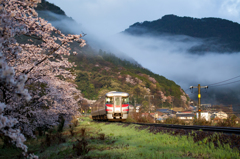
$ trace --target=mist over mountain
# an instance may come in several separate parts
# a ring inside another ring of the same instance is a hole
[[[206,85],[224,80],[238,75],[240,67],[239,63],[240,55],[236,51],[239,49],[237,45],[239,39],[235,35],[238,31],[239,24],[230,21],[217,18],[207,18],[199,19],[187,17],[180,17],[173,15],[168,15],[158,20],[151,22],[136,23],[132,25],[127,29],[121,33],[113,36],[106,39],[102,39],[92,34],[90,30],[77,23],[71,18],[67,17],[62,10],[62,14],[56,14],[56,8],[42,6],[42,8],[52,8],[53,12],[46,9],[37,10],[40,16],[52,23],[55,27],[66,33],[80,34],[84,33],[88,34],[83,38],[87,40],[88,46],[83,52],[85,57],[90,53],[92,59],[96,56],[99,61],[97,53],[99,49],[110,52],[137,65],[136,69],[143,68],[147,68],[149,76],[151,71],[159,75],[168,79],[181,86],[192,99],[197,100],[197,89],[190,93],[189,86],[196,86],[197,84]],[[239,83],[232,83],[234,84],[217,87],[211,87],[206,91],[202,90],[202,103],[233,105],[235,110],[239,107],[240,100]],[[171,95],[175,94],[171,91],[179,92],[175,84],[164,86],[165,92]],[[90,86],[96,82],[90,77],[88,81]],[[94,65],[90,67],[84,62],[90,71],[96,69]],[[114,57],[108,58],[108,60],[119,63]],[[82,89],[86,92],[90,87],[87,86]],[[178,99],[174,102],[177,106]],[[140,75],[133,75],[138,78]],[[131,72],[134,74],[139,71]],[[221,29],[217,30],[219,25]],[[91,95],[91,92],[86,93]],[[230,33],[233,31],[234,35]]]
[[[157,36],[172,35],[183,35],[195,38],[198,38],[202,40],[202,43],[196,46],[189,48],[188,52],[194,53],[203,54],[207,52],[228,53],[240,52],[240,24],[228,20],[217,18],[201,18],[201,19],[189,17],[181,17],[174,15],[166,15],[159,19],[154,21],[150,21],[138,22],[132,25],[122,33],[141,36],[144,35],[153,35]]]
[[[173,81],[168,79],[161,75],[153,73],[148,69],[143,67],[133,58],[128,54],[126,55],[124,50],[118,48],[107,41],[112,39],[104,39],[98,38],[80,24],[76,23],[72,18],[67,17],[63,11],[58,7],[56,7],[44,0],[40,7],[37,7],[37,11],[40,17],[50,22],[54,26],[65,34],[88,34],[82,38],[87,41],[87,45],[80,49],[77,43],[70,44],[72,51],[78,52],[77,56],[70,55],[68,59],[76,64],[75,70],[77,77],[75,81],[85,98],[92,99],[98,99],[98,97],[103,95],[108,92],[113,90],[127,92],[132,95],[130,103],[134,104],[133,98],[136,98],[136,102],[148,106],[147,102],[143,95],[150,94],[155,95],[151,102],[156,106],[170,106],[173,101],[175,107],[189,107],[189,98],[181,88],[180,86]],[[115,40],[115,42],[120,44],[121,41]]]
[[[239,65],[240,55],[240,25],[231,21],[218,18],[204,18],[200,19],[188,17],[179,17],[175,15],[166,15],[159,19],[151,22],[147,21],[143,22],[138,22],[132,25],[118,36],[124,40],[132,39],[120,44],[129,46],[124,50],[129,50],[137,52],[139,54],[132,54],[142,65],[157,73],[162,74],[168,78],[173,80],[183,88],[184,88],[192,99],[197,100],[197,89],[191,92],[188,88],[189,86],[206,85],[210,84],[209,88],[208,90],[202,90],[202,103],[220,104],[227,105],[233,105],[235,110],[240,109],[240,103],[239,78],[217,85],[210,85],[213,83],[223,81],[239,75],[240,63]]]
[[[89,45],[98,52],[100,48],[101,49],[105,51],[110,52],[114,54],[118,57],[124,60],[127,60],[135,64],[140,65],[137,61],[132,58],[119,50],[118,50],[99,37],[91,33],[91,31],[86,28],[81,24],[78,23],[70,17],[66,15],[64,11],[59,7],[45,0],[42,0],[42,2],[38,4],[39,5],[35,8],[38,14],[38,16],[50,22],[55,28],[59,29],[62,33],[67,34],[80,34],[84,35],[84,40],[86,40],[87,44],[88,45]]]

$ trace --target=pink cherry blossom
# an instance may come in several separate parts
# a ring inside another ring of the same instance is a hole
[[[69,62],[66,56],[70,54],[69,43],[78,42],[80,47],[87,45],[80,35],[68,35],[66,36],[42,18],[37,17],[37,13],[34,9],[41,0],[0,0],[0,133],[11,138],[13,143],[27,154],[27,147],[24,143],[25,139],[24,135],[28,135],[34,137],[33,131],[39,127],[51,127],[58,124],[58,118],[60,115],[70,120],[72,116],[79,116],[79,101],[83,99],[81,93],[72,82],[76,75],[67,70],[76,64]],[[28,42],[23,44],[18,42],[15,38],[24,38],[29,38]],[[33,158],[38,158],[31,153],[28,157]]]

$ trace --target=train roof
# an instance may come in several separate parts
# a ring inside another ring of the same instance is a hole
[[[112,91],[107,93],[104,95],[110,97],[113,96],[118,96],[127,97],[130,95],[128,93],[124,92],[123,92]]]

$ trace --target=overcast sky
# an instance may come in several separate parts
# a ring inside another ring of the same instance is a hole
[[[106,36],[113,35],[120,32],[124,30],[134,23],[137,22],[149,21],[156,20],[167,14],[174,14],[180,16],[188,16],[197,18],[208,17],[217,17],[231,20],[235,22],[240,22],[240,0],[47,0],[51,3],[53,3],[63,9],[67,15],[71,17],[86,28],[92,32],[100,36]]]

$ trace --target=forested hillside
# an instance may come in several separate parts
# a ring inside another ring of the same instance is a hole
[[[148,105],[147,99],[144,99],[144,95],[150,94],[154,95],[154,99],[152,99],[152,103],[158,107],[162,106],[167,106],[172,105],[172,101],[174,106],[187,106],[189,98],[185,94],[180,87],[173,81],[169,80],[162,76],[153,73],[147,69],[142,67],[138,64],[134,64],[128,61],[121,59],[117,57],[112,53],[108,53],[103,50],[96,51],[88,45],[80,50],[78,45],[75,43],[71,45],[72,50],[77,52],[77,56],[70,55],[69,60],[76,63],[75,71],[74,72],[78,75],[75,81],[82,93],[85,98],[92,99],[98,99],[98,97],[103,95],[109,91],[124,91],[130,93],[131,97],[131,104],[133,104],[135,97],[137,104],[141,104]],[[51,3],[42,3],[41,6],[36,8],[53,8],[54,12],[57,13],[59,12],[64,13],[63,11],[55,11],[57,7],[53,7]],[[44,14],[38,15],[48,20],[53,17],[46,16],[45,18]],[[44,9],[40,9],[41,12]]]
[[[125,33],[139,36],[142,35],[153,35],[157,36],[166,35],[184,35],[196,38],[204,39],[206,43],[192,48],[188,51],[193,52],[200,52],[211,51],[223,53],[224,52],[236,52],[240,51],[240,24],[228,20],[217,18],[203,18],[201,19],[189,17],[181,17],[174,15],[165,15],[160,19],[153,21],[145,21],[141,23],[138,22],[132,25],[122,33]]]
[[[169,80],[164,77],[153,73],[147,69],[142,67],[139,65],[130,63],[129,61],[123,60],[117,57],[113,54],[100,50],[96,52],[88,46],[89,47],[83,48],[82,52],[78,52],[77,56],[70,56],[69,60],[76,63],[75,71],[77,75],[77,77],[75,81],[84,96],[89,99],[98,99],[99,96],[101,96],[110,91],[123,91],[128,92],[131,96],[131,104],[134,103],[133,99],[136,98],[136,102],[139,104],[145,103],[145,105],[148,105],[147,100],[149,99],[144,99],[144,95],[153,94],[155,99],[151,99],[153,104],[159,107],[163,106],[169,106],[173,100],[173,106],[186,106],[187,104],[188,98],[178,85],[173,81]]]

